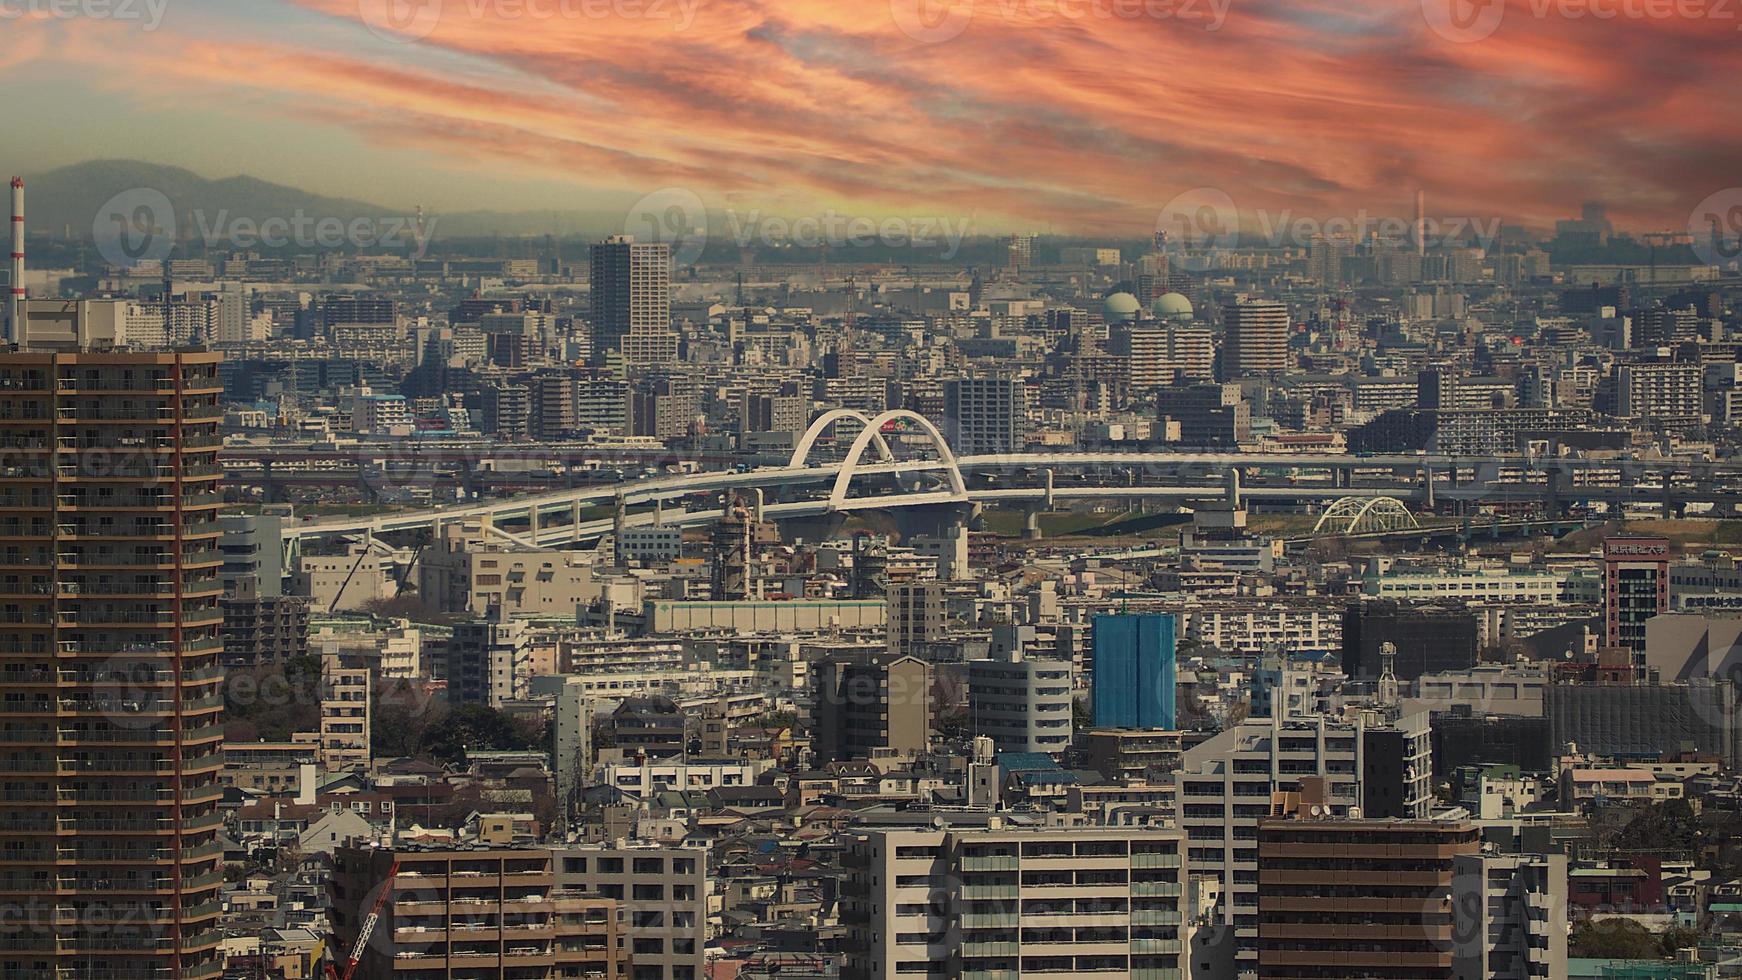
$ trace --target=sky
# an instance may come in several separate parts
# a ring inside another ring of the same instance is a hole
[[[1701,201],[1742,183],[1742,2],[1732,0],[647,0],[0,0],[0,80],[11,125],[28,139],[0,139],[0,169],[29,174],[88,159],[129,158],[182,166],[211,178],[241,174],[403,209],[531,211],[606,210],[679,200],[737,214],[964,221],[978,232],[1145,235],[1211,203],[1236,210],[1243,225],[1412,215],[1418,188],[1435,216],[1547,226],[1592,199],[1605,201],[1617,223],[1640,230],[1686,230]]]

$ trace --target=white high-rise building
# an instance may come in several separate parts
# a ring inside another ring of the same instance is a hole
[[[1026,438],[1027,388],[1021,380],[991,377],[955,378],[944,383],[944,434],[956,455],[987,455],[1014,452],[1024,447]]]
[[[1223,352],[1223,375],[1228,380],[1257,376],[1281,374],[1289,368],[1288,340],[1290,321],[1288,307],[1281,302],[1255,300],[1227,305],[1223,314],[1226,336]]]
[[[591,247],[591,330],[594,359],[602,363],[611,353],[622,353],[624,340],[634,335],[639,345],[649,349],[638,353],[657,353],[663,357],[664,347],[656,344],[649,348],[644,338],[664,338],[670,334],[670,249],[666,243],[639,243],[629,236],[617,236]]]

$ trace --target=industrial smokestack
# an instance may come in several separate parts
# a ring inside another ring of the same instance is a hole
[[[1418,190],[1416,197],[1416,241],[1418,256],[1425,256],[1426,215],[1425,210],[1425,190]]]
[[[12,215],[11,222],[11,272],[6,341],[13,343],[22,343],[24,339],[24,311],[25,291],[23,279],[25,258],[24,231],[24,183],[22,177],[14,177],[11,182]]]

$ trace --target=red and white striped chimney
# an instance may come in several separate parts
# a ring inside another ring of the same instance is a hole
[[[11,222],[11,277],[6,340],[15,343],[23,343],[23,335],[25,291],[23,279],[25,263],[24,200],[24,180],[20,177],[14,177],[11,182],[12,217]]]

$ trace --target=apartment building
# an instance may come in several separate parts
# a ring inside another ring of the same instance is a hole
[[[1453,975],[1457,980],[1532,980],[1567,976],[1568,936],[1564,923],[1568,897],[1568,859],[1562,854],[1458,854],[1454,859],[1452,908],[1460,918],[1454,946]]]
[[[219,801],[223,755],[219,524],[220,355],[203,353],[8,353],[0,354],[0,444],[9,458],[0,495],[0,626],[0,699],[7,706],[0,727],[0,901],[11,911],[7,941],[0,945],[0,975],[93,978],[217,977],[222,968],[218,894],[222,881]]]
[[[625,912],[625,932],[630,962],[629,980],[699,980],[703,977],[710,889],[706,849],[671,846],[602,846],[575,848],[556,852],[556,883],[561,888],[595,894],[620,903]]]
[[[1215,947],[1193,953],[1221,961],[1231,957],[1241,971],[1256,970],[1259,915],[1258,825],[1272,814],[1275,802],[1291,793],[1338,816],[1361,810],[1368,793],[1424,818],[1431,798],[1431,766],[1397,762],[1406,753],[1427,752],[1427,716],[1413,716],[1391,726],[1362,714],[1352,723],[1317,715],[1293,715],[1278,711],[1272,717],[1244,722],[1184,752],[1176,778],[1177,821],[1189,839],[1188,861],[1194,874],[1218,879],[1220,900],[1216,908],[1196,911],[1233,929],[1206,930],[1207,941]],[[1368,768],[1369,732],[1388,736],[1398,730],[1410,736],[1384,748],[1385,765]]]
[[[360,977],[442,980],[457,976],[513,977],[522,980],[586,977],[598,980],[628,980],[629,958],[622,906],[614,900],[559,885],[551,850],[479,847],[459,850],[408,848],[346,848],[335,850],[330,912],[335,948],[351,948],[378,895],[386,888],[389,894],[360,962]]]
[[[984,826],[869,829],[848,859],[849,878],[843,887],[842,920],[852,930],[843,980],[892,980],[899,977],[966,978],[1065,978],[1091,975],[1116,980],[1179,980],[1185,976],[1183,836],[1176,830],[1139,827],[1047,827],[1009,823],[994,815]]]
[[[1177,731],[1110,729],[1086,731],[1078,739],[1085,766],[1116,782],[1137,782],[1172,781],[1181,763],[1182,735]]]
[[[944,436],[957,455],[976,455],[1010,453],[1022,449],[1026,441],[1027,401],[1025,384],[1021,380],[989,377],[952,379],[945,382],[943,388]]]
[[[1699,420],[1703,411],[1703,367],[1698,364],[1651,363],[1623,365],[1616,368],[1616,415],[1623,418]]]
[[[1263,820],[1258,829],[1258,980],[1321,976],[1328,967],[1337,975],[1383,980],[1453,980],[1455,906],[1452,901],[1455,858],[1476,854],[1481,844],[1476,826],[1463,822],[1322,819]]]
[[[912,758],[927,748],[933,721],[931,665],[914,657],[883,653],[866,656],[851,654],[829,656],[813,666],[815,698],[814,715],[815,751],[819,761],[840,761],[869,758],[873,753],[889,753]]]
[[[320,764],[329,772],[357,768],[367,768],[371,759],[371,669],[367,660],[333,652],[322,657],[322,686],[320,702]]]
[[[970,711],[970,729],[974,734],[991,737],[1000,752],[1036,752],[1057,755],[1070,746],[1072,727],[1073,672],[1070,661],[1030,658],[1014,648],[987,660],[970,661],[967,665],[968,704]]]

